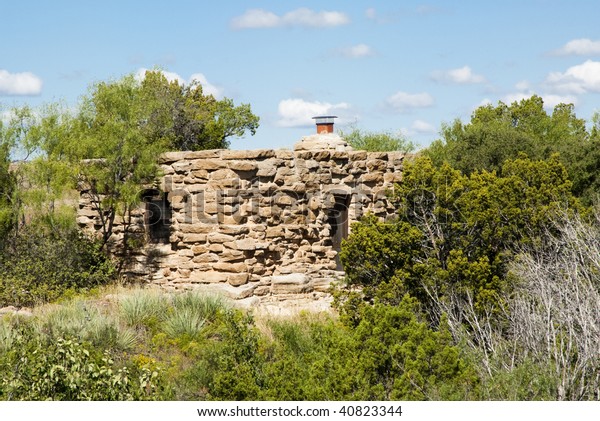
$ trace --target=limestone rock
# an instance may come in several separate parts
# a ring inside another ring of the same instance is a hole
[[[353,149],[350,145],[338,135],[333,133],[327,134],[315,134],[303,137],[300,142],[296,143],[293,150],[297,151],[310,150],[308,151],[321,150],[348,151],[352,151]]]
[[[237,240],[235,243],[235,248],[239,250],[246,250],[251,251],[256,250],[256,242],[254,239],[248,238],[244,238],[246,239]]]
[[[239,273],[235,274],[232,274],[228,276],[228,283],[233,286],[237,287],[245,284],[248,282],[249,274],[247,273]]]
[[[276,275],[271,277],[271,294],[292,294],[303,293],[311,291],[313,287],[309,284],[309,280],[306,274],[300,273],[292,273],[284,275]]]
[[[229,274],[221,272],[215,271],[207,271],[203,272],[197,271],[193,271],[188,280],[189,282],[196,283],[217,283],[226,282],[229,276]]]

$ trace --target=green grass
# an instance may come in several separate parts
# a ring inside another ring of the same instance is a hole
[[[153,289],[140,289],[119,298],[118,305],[118,312],[119,316],[128,326],[136,328],[154,328],[164,320],[169,309],[169,302],[168,298],[165,294]]]

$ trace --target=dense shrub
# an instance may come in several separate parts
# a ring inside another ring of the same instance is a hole
[[[21,329],[16,333],[12,333],[12,346],[6,351],[0,354],[0,399],[8,400],[142,400],[154,398],[162,390],[160,372],[150,366],[118,365],[109,352],[103,352],[89,345],[70,338],[61,338],[50,340],[27,329]]]
[[[270,334],[266,335],[257,329],[252,319],[231,313],[226,330],[219,340],[208,345],[187,374],[195,376],[197,386],[205,388],[209,399],[224,400],[380,400],[471,399],[477,397],[479,381],[475,369],[461,357],[447,330],[434,331],[418,319],[416,301],[407,296],[396,306],[379,305],[368,309],[357,328],[350,328],[333,319],[312,320],[307,316],[295,321],[275,321],[270,323]]]
[[[546,161],[535,161],[522,157],[504,163],[501,177],[494,172],[481,171],[465,175],[446,164],[436,168],[429,158],[421,157],[406,165],[402,183],[396,186],[394,193],[397,219],[383,223],[370,216],[353,226],[351,235],[343,242],[340,258],[346,272],[348,295],[340,300],[348,304],[341,309],[346,318],[356,318],[359,305],[352,287],[361,286],[363,301],[396,305],[406,293],[419,300],[435,323],[441,316],[438,305],[439,301],[471,300],[478,311],[483,312],[493,307],[497,311],[514,286],[507,277],[508,264],[519,247],[543,240],[555,214],[566,211],[570,214],[582,208],[570,191],[571,185],[563,165],[554,156]]]
[[[105,285],[113,280],[114,268],[95,242],[87,238],[74,229],[48,232],[25,229],[12,242],[3,249],[0,258],[0,306],[14,305],[19,307],[27,306],[55,300],[66,294],[89,289],[101,285]]]

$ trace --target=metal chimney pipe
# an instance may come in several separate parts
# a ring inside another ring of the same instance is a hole
[[[316,128],[318,134],[322,134],[333,133],[334,129],[334,120],[338,116],[316,116],[312,117],[316,122]]]

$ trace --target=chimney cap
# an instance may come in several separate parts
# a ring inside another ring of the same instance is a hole
[[[317,125],[324,124],[332,124],[335,122],[332,120],[339,117],[332,115],[325,115],[321,116],[316,116],[311,118],[314,119],[315,119]]]

